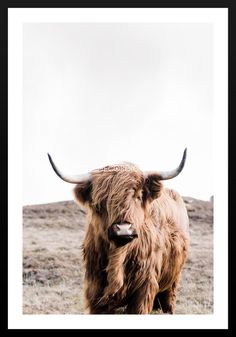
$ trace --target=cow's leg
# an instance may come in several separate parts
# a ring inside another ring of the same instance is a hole
[[[105,306],[91,306],[89,309],[89,314],[114,314],[115,312],[114,310],[109,308],[110,307],[103,305]]]
[[[176,296],[178,285],[178,280],[174,282],[171,287],[163,292],[159,293],[158,296],[159,299],[161,304],[161,308],[164,313],[174,314],[174,313],[176,309]]]
[[[155,297],[159,289],[157,281],[154,279],[150,279],[150,280],[145,282],[142,286],[135,291],[131,297],[127,307],[127,313],[130,314],[150,314],[152,310]]]
[[[103,293],[103,289],[101,285],[91,283],[86,286],[85,293],[85,307],[86,307],[89,314],[113,314],[114,310],[107,304],[105,304],[101,301]]]

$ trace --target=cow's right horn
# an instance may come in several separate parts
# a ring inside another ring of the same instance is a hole
[[[162,180],[166,180],[171,179],[177,176],[182,170],[185,164],[187,152],[187,148],[185,148],[182,159],[178,167],[175,169],[171,171],[159,172],[158,174],[160,178],[158,179]]]
[[[144,172],[145,176],[152,174],[158,175],[158,179],[161,180],[166,180],[171,179],[177,176],[182,170],[185,164],[187,152],[187,148],[185,148],[182,159],[178,167],[175,169],[171,171],[158,171],[160,172],[150,171]]]
[[[92,179],[90,174],[72,175],[68,175],[64,174],[57,168],[50,155],[48,153],[48,157],[53,169],[58,176],[63,180],[69,183],[77,184],[78,183],[84,181]]]

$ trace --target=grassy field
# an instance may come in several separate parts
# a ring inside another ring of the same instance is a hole
[[[42,205],[28,206],[23,207],[23,314],[83,314],[83,275],[81,245],[84,233],[84,228],[86,220],[86,214],[72,201],[68,201]],[[191,198],[184,198],[187,207],[190,220],[190,251],[188,260],[184,268],[177,298],[177,307],[176,314],[213,314],[213,217],[212,203]]]

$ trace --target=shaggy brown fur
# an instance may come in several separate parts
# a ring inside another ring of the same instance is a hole
[[[74,190],[76,199],[80,204],[87,206],[88,210],[88,224],[83,244],[83,249],[85,265],[85,292],[86,306],[91,314],[107,314],[115,313],[117,308],[126,307],[126,313],[137,314],[148,314],[161,303],[162,310],[166,313],[174,313],[176,304],[176,293],[182,267],[187,257],[188,245],[188,218],[184,203],[182,199],[177,192],[164,188],[156,173],[146,176],[134,165],[126,163],[120,166],[110,166],[103,169],[93,171],[91,180],[76,185]],[[115,243],[108,238],[108,228],[114,223],[127,222],[135,225],[138,237],[125,245],[117,247]]]

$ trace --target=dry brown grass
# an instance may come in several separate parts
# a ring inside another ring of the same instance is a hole
[[[83,314],[83,272],[80,246],[83,238],[86,215],[73,201],[31,206],[24,206],[23,211],[24,226],[23,235],[23,314]],[[189,257],[182,274],[181,284],[177,300],[177,314],[213,314],[213,232],[212,203],[184,197],[190,218],[190,234],[191,240]]]

